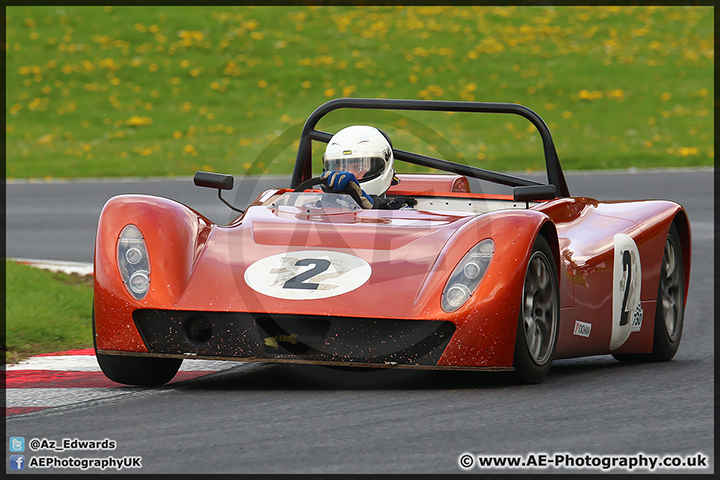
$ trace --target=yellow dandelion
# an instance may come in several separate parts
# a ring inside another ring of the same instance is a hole
[[[684,157],[692,155],[696,155],[700,152],[699,151],[697,147],[679,147],[678,151],[678,155]]]
[[[562,112],[562,116],[564,119],[568,119],[572,118],[572,112],[566,110]]]
[[[267,87],[268,83],[266,80],[259,80],[257,83],[257,84],[260,88],[264,88]]]
[[[40,145],[46,145],[52,143],[54,139],[54,135],[52,134],[46,134],[38,139],[37,142]]]
[[[335,96],[336,91],[334,88],[329,88],[324,91],[324,96],[327,98],[332,97],[334,94]]]
[[[661,101],[666,101],[671,99],[672,97],[672,95],[668,92],[664,92],[660,97]]]
[[[178,139],[182,138],[183,134],[181,131],[174,131],[173,134],[173,138]]]
[[[131,126],[143,126],[152,124],[153,122],[152,118],[145,116],[140,116],[134,115],[125,121],[126,125]]]

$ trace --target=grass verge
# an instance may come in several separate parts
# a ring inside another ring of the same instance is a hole
[[[14,6],[6,8],[6,176],[17,178],[192,175],[197,169],[239,174],[290,174],[302,123],[319,104],[336,97],[374,97],[521,103],[538,112],[549,125],[565,170],[705,166],[713,165],[714,32],[712,6],[427,7],[415,6],[297,6],[244,7]],[[377,117],[364,112],[331,115],[319,125],[332,133],[348,123],[371,123],[387,130],[397,147],[495,170],[536,170],[544,167],[538,134],[525,120],[505,115],[396,114]],[[404,171],[418,171],[419,167],[407,165]]]
[[[91,276],[70,275],[43,270],[6,260],[6,363],[13,363],[35,354],[71,349],[92,347],[91,313],[93,292]]]

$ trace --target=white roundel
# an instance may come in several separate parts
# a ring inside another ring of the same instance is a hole
[[[302,300],[327,298],[347,293],[363,285],[370,277],[372,270],[370,265],[365,260],[345,253],[330,251],[312,251],[308,250],[283,253],[264,258],[255,262],[246,269],[244,276],[245,281],[250,288],[262,294],[277,298]]]
[[[615,350],[624,344],[632,332],[640,331],[642,327],[643,312],[640,299],[641,291],[642,272],[638,247],[632,238],[625,234],[616,234],[614,239],[613,292],[613,313],[610,349]]]

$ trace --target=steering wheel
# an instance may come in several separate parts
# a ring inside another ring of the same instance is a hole
[[[301,192],[313,186],[318,184],[327,185],[327,179],[320,177],[315,177],[300,183],[294,190],[294,192]],[[350,195],[361,208],[363,204],[361,199],[358,193],[354,189],[350,188],[350,182],[340,192]]]

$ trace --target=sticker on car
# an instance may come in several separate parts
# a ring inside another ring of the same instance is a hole
[[[356,289],[363,285],[371,276],[372,268],[364,259],[345,253],[332,251],[307,250],[283,253],[267,257],[255,262],[246,269],[244,279],[248,286],[259,293],[277,298],[299,300],[327,298],[344,294]]]
[[[585,322],[580,321],[576,321],[573,334],[579,336],[589,338],[592,328],[592,324]]]
[[[626,234],[616,234],[614,238],[613,294],[613,307],[612,330],[610,344],[610,349],[615,350],[624,344],[632,332],[640,331],[642,326],[643,312],[640,304],[641,284],[642,277],[639,250],[634,240]]]

